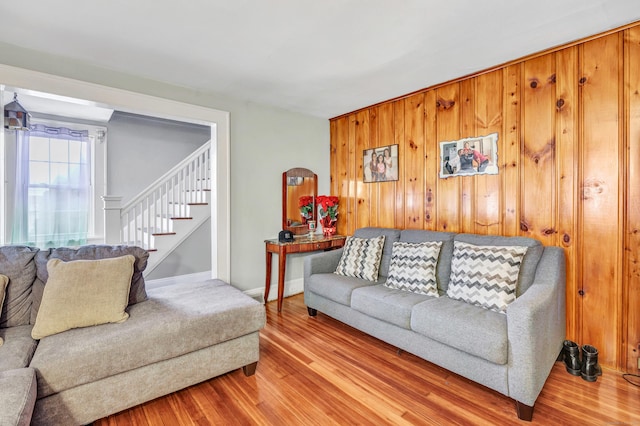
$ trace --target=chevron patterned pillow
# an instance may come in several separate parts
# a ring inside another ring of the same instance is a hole
[[[420,243],[394,242],[387,280],[384,285],[387,287],[431,296],[439,297],[436,279],[436,266],[442,242],[426,242]]]
[[[343,252],[336,269],[335,274],[364,279],[370,281],[376,281],[378,278],[378,273],[384,245],[385,235],[369,239],[354,237],[347,237],[344,247]]]
[[[514,246],[477,246],[455,240],[451,268],[450,280],[447,291],[447,297],[459,300],[500,313],[506,313],[507,305],[516,299],[516,287],[521,263],[528,247]]]

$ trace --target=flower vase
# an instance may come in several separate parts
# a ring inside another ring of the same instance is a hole
[[[323,233],[324,237],[332,237],[336,232],[336,227],[334,226],[331,226],[327,227],[323,227]]]
[[[329,237],[333,236],[336,232],[336,220],[332,220],[329,216],[326,216],[321,218],[321,222],[323,230],[322,229],[323,234],[325,237]]]

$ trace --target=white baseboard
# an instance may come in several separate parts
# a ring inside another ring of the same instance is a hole
[[[204,281],[210,279],[212,274],[211,271],[205,271],[203,272],[195,273],[157,279],[151,280],[145,280],[145,287],[149,289],[150,288],[155,288],[167,286],[187,281],[197,282],[198,281]]]
[[[287,281],[286,280],[285,285],[284,297],[286,297],[301,293],[304,291],[304,283],[302,278],[293,280]],[[248,295],[257,300],[262,301],[264,296],[264,287],[255,288],[243,292]],[[270,292],[268,296],[268,301],[275,300],[277,299],[277,282],[272,282],[271,285]]]
[[[151,280],[145,280],[145,287],[148,289],[162,287],[176,284],[187,281],[203,281],[211,279],[211,271],[205,271],[203,272],[188,274]],[[301,293],[304,291],[304,282],[302,278],[285,282],[285,288],[284,297],[286,297]],[[260,287],[244,291],[244,293],[262,303],[264,295],[264,287]],[[277,282],[272,282],[268,299],[268,301],[275,300],[277,299]]]

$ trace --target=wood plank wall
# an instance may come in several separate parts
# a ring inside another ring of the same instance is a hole
[[[598,348],[602,365],[636,373],[640,351],[640,124],[640,23],[558,49],[511,63],[502,68],[432,88],[331,119],[331,191],[340,197],[338,231],[349,236],[358,227],[373,226],[528,236],[565,249],[567,264],[567,338],[582,344],[592,344]],[[498,131],[499,174],[439,179],[439,142],[489,134]],[[399,181],[363,184],[363,149],[399,143]]]

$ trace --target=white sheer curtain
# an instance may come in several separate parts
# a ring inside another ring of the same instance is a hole
[[[16,150],[16,158],[13,214],[12,219],[13,221],[10,242],[13,244],[25,244],[29,241],[28,232],[28,209],[29,173],[29,131],[15,130]]]
[[[31,125],[31,131],[17,135],[17,154],[15,199],[12,243],[33,245],[41,248],[67,246],[77,246],[87,243],[91,198],[91,143],[86,130],[73,130],[61,127],[51,127],[40,124]]]

